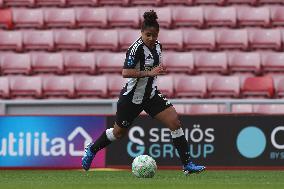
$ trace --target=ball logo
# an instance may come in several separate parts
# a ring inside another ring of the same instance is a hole
[[[242,131],[238,134],[237,141],[237,148],[241,155],[247,158],[256,158],[262,154],[265,149],[266,145],[266,139],[264,133],[258,128],[253,126],[249,126],[241,130]]]

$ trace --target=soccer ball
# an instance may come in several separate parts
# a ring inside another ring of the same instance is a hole
[[[132,165],[132,172],[136,177],[141,178],[151,178],[154,176],[157,169],[157,166],[155,161],[151,156],[145,155],[139,155],[133,160]]]

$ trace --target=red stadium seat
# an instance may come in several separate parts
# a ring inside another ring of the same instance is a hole
[[[244,4],[251,5],[255,5],[258,0],[226,0],[226,4],[230,5],[231,4]]]
[[[9,81],[8,77],[0,77],[0,98],[9,98],[10,96],[10,92]]]
[[[66,0],[66,4],[70,6],[98,6],[98,1],[100,0]]]
[[[179,104],[173,104],[174,109],[175,109],[178,114],[185,114],[186,112],[185,113],[186,106],[187,106],[189,105]]]
[[[64,62],[65,72],[70,73],[82,73],[95,74],[96,72],[96,66],[94,53],[87,53],[71,52],[68,52],[64,53]]]
[[[180,98],[203,98],[207,96],[207,92],[206,77],[202,76],[193,76],[181,75],[178,75],[174,76],[174,83],[175,97]]]
[[[240,84],[239,77],[235,76],[218,76],[210,78],[212,80],[207,82],[209,96],[212,98],[216,97],[227,98],[225,97],[234,98],[238,98],[240,93]]]
[[[157,14],[158,18],[158,22],[160,26],[161,27],[165,28],[169,28],[171,27],[172,19],[172,11],[170,7],[164,6],[166,7],[157,7],[156,6],[155,11]],[[144,12],[148,11],[154,8],[148,7],[141,7],[139,8],[139,12],[141,23],[144,19],[143,16]]]
[[[28,6],[33,7],[35,5],[35,1],[37,0],[3,0],[4,5],[13,7],[18,6]]]
[[[107,52],[103,52],[101,53],[96,53],[96,61],[97,69],[98,73],[121,73],[124,63],[126,57],[125,53],[115,53]]]
[[[152,5],[156,6],[161,5],[162,1],[163,0],[130,0],[130,4],[133,5],[150,5],[154,6]]]
[[[120,50],[122,50],[124,51],[128,49],[131,45],[133,43],[141,36],[141,31],[137,29],[138,30],[132,29],[127,28],[129,29],[124,28],[126,29],[118,29],[119,45]]]
[[[231,108],[231,112],[234,113],[239,113],[237,114],[242,113],[253,113],[253,105],[251,104],[233,104]]]
[[[250,72],[259,73],[261,70],[261,60],[260,56],[258,52],[229,52],[228,54],[228,58],[229,70],[232,72]]]
[[[111,7],[113,8],[108,8],[108,21],[109,21],[108,25],[111,27],[127,27],[138,28],[140,25],[139,13],[139,9],[135,7],[126,8],[116,7]]]
[[[9,78],[10,90],[10,95],[12,98],[19,97],[38,98],[42,98],[42,81],[40,76],[17,76],[15,77],[11,77]]]
[[[54,50],[53,31],[49,30],[28,30],[23,32],[23,41],[24,49],[27,50],[50,50],[48,51]]]
[[[13,15],[13,19],[14,27],[20,28],[24,27],[29,28],[41,28],[44,26],[44,22],[43,13],[42,9],[30,9],[22,8],[18,8],[16,9],[12,9]]]
[[[97,50],[111,50],[116,51],[118,48],[118,31],[116,30],[109,30],[95,29],[91,29],[87,31],[87,41],[88,49],[90,50],[92,49]]]
[[[248,30],[249,38],[249,42],[250,48],[255,49],[269,49],[280,50],[282,42],[281,41],[281,30],[276,28],[277,29],[250,29]]]
[[[256,104],[254,105],[253,106],[253,111],[254,113],[265,114],[279,114],[283,115],[284,111],[284,104]]]
[[[6,28],[11,29],[13,26],[12,16],[12,12],[11,9],[0,9],[0,28]]]
[[[268,76],[263,76],[261,77],[250,77],[246,78],[242,87],[242,93],[243,97],[255,97],[268,98],[272,98],[274,95],[274,86],[272,77]]]
[[[278,82],[275,82],[275,89],[276,97],[280,98],[284,98],[284,78],[283,76],[279,78],[278,77]]]
[[[76,95],[77,97],[90,98],[106,98],[107,96],[107,77],[104,75],[100,75],[98,76],[79,76],[75,77],[75,89]]]
[[[107,76],[108,88],[108,97],[113,98],[114,98],[118,97],[121,91],[121,90],[126,83],[127,79],[122,77],[121,75],[120,75],[111,74]]]
[[[162,4],[165,5],[192,5],[194,0],[162,0]]]
[[[274,26],[284,26],[284,8],[283,6],[279,6],[275,5],[277,6],[271,6],[270,9],[270,13],[271,25]],[[282,0],[280,1],[284,2]]]
[[[260,5],[265,4],[270,4],[268,3],[273,4],[283,4],[283,0],[258,0],[258,4]]]
[[[186,110],[186,113],[189,114],[217,114],[221,111],[219,109],[219,105],[217,104],[193,104],[189,106],[188,106]]]
[[[190,29],[187,29],[183,30],[183,35],[184,49],[188,50],[197,49],[204,49],[214,50],[216,45],[215,42],[215,34],[214,30],[209,30],[211,29],[205,30]]]
[[[31,62],[30,55],[28,54],[9,53],[4,53],[6,54],[2,54],[2,64],[1,66],[2,70],[2,74],[27,74],[27,75],[31,73]]]
[[[82,51],[86,49],[86,39],[85,32],[83,29],[79,30],[69,30],[63,29],[61,30],[55,30],[54,37],[55,37],[54,40],[56,48],[57,49],[61,49],[76,50],[80,50]]]
[[[32,69],[33,73],[51,73],[60,74],[64,73],[63,58],[62,54],[60,53],[54,53],[40,52],[36,52],[31,54],[32,59],[31,64],[32,62]]]
[[[227,57],[226,53],[222,52],[216,52],[212,53],[208,52],[198,52],[194,53],[194,60],[195,70],[198,72],[213,72],[226,73],[227,71]]]
[[[36,0],[36,5],[39,6],[60,6],[64,7],[66,4],[66,0]]]
[[[116,5],[122,6],[126,6],[128,5],[130,0],[98,0],[100,5],[110,5],[114,6],[112,5],[118,6]]]
[[[234,49],[247,50],[248,46],[248,33],[246,29],[217,29],[216,32],[216,44],[218,49]]]
[[[205,7],[205,11],[204,18],[207,26],[219,26],[226,27],[226,26],[230,27],[234,27],[236,26],[237,16],[237,12],[235,7],[234,6],[226,7],[215,7],[208,6],[210,7]]]
[[[22,49],[22,35],[20,31],[6,31],[0,30],[0,50],[10,50],[21,51]]]
[[[262,52],[261,55],[261,60],[262,70],[265,72],[284,72],[284,63],[283,65],[284,59],[284,53],[270,52]]]
[[[174,72],[181,73],[186,73],[188,74],[194,72],[194,57],[192,53],[188,52],[166,52],[164,53],[163,54],[163,63],[162,61],[163,66],[165,66],[168,72],[169,72],[176,73]]]
[[[160,92],[165,96],[168,98],[170,98],[174,97],[174,90],[173,77],[171,75],[167,75],[165,76],[161,76],[157,77],[157,87]]]
[[[211,4],[222,5],[224,4],[225,0],[194,0],[194,3],[197,5]]]
[[[103,7],[94,8],[90,7],[76,7],[75,9],[76,17],[76,21],[78,26],[81,27],[100,27],[104,28],[107,27],[107,9]]]
[[[44,11],[44,17],[45,25],[48,27],[60,27],[64,28],[71,27],[69,28],[75,27],[75,12],[73,8],[45,8]]]
[[[202,27],[204,24],[203,12],[203,8],[200,6],[196,6],[194,7],[176,7],[172,8],[172,14],[173,26],[176,27],[185,27],[189,26]]]
[[[163,50],[182,50],[183,48],[183,38],[182,31],[180,30],[176,30],[160,29],[158,40],[162,43],[162,46]]]
[[[60,98],[64,97],[73,98],[74,96],[75,87],[74,86],[74,80],[73,76],[67,75],[69,76],[51,76],[43,77],[43,96],[46,97],[55,97]]]
[[[266,26],[266,27],[270,25],[270,12],[268,7],[258,7],[240,6],[241,7],[237,7],[237,15],[238,25],[241,26]]]

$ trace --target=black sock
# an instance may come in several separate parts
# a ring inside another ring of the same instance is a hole
[[[107,138],[106,131],[104,131],[101,136],[97,139],[91,147],[91,151],[95,154],[100,150],[104,148],[113,142],[111,141]]]
[[[183,165],[184,165],[188,164],[189,160],[188,143],[184,135],[182,135],[182,136],[174,138],[173,139],[173,143],[179,154],[180,158],[181,161]]]

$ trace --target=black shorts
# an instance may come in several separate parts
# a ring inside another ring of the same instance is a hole
[[[140,104],[134,104],[132,101],[131,95],[120,95],[117,105],[116,120],[116,124],[121,127],[123,128],[127,128],[132,125],[132,123],[134,120],[143,110],[152,117],[153,117],[164,110],[173,105],[157,90],[155,94],[152,98],[144,99],[142,103]]]

